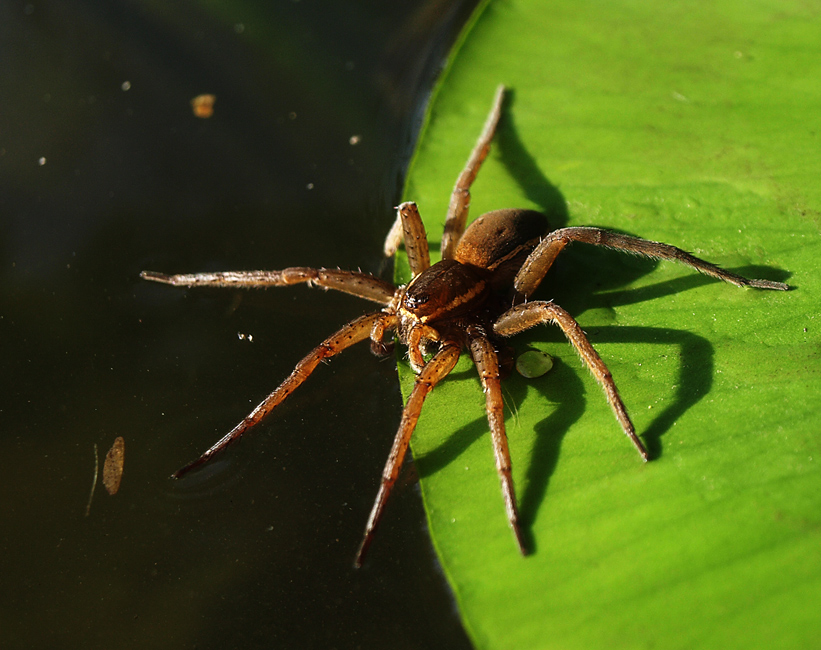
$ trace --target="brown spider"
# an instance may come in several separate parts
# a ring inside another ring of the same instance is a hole
[[[609,371],[574,318],[554,302],[528,301],[561,251],[573,241],[597,245],[657,259],[678,261],[715,278],[743,287],[788,290],[787,284],[738,276],[669,245],[590,227],[569,227],[551,231],[545,216],[535,211],[507,209],[485,213],[465,229],[470,199],[470,188],[487,154],[500,116],[505,90],[500,87],[481,135],[453,189],[441,245],[442,261],[431,265],[426,234],[415,202],[402,203],[385,245],[386,255],[392,255],[403,239],[413,277],[409,284],[397,287],[368,273],[298,267],[275,271],[249,271],[172,275],[143,271],[141,278],[177,286],[262,287],[305,283],[352,294],[382,304],[382,310],[356,318],[320,344],[298,363],[292,374],[232,430],[198,458],[173,474],[177,478],[209,460],[267,415],[310,376],[319,363],[368,338],[375,354],[386,353],[385,337],[391,330],[408,349],[410,363],[417,377],[401,419],[355,561],[360,567],[402,464],[425,399],[434,386],[452,371],[464,347],[468,349],[478,370],[486,398],[486,411],[508,520],[522,555],[527,553],[520,530],[507,437],[505,431],[499,357],[501,340],[543,323],[557,324],[601,385],[620,425],[645,462],[649,455],[637,435]]]

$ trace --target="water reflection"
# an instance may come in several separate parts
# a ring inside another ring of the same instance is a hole
[[[0,8],[0,41],[4,60],[1,163],[0,328],[4,343],[3,418],[2,607],[9,615],[0,632],[2,647],[343,647],[426,647],[435,642],[465,648],[466,640],[432,556],[415,487],[397,493],[367,567],[358,573],[350,567],[401,410],[395,370],[361,350],[322,368],[282,412],[224,458],[176,484],[167,477],[226,431],[283,378],[301,355],[364,308],[354,300],[304,289],[243,294],[171,291],[139,283],[138,272],[146,268],[173,271],[320,265],[379,270],[381,244],[412,144],[422,100],[456,28],[473,3],[421,1],[392,6],[359,1],[317,5],[307,2],[152,5],[88,0],[80,3],[3,4]],[[88,517],[84,516],[92,474],[92,445],[105,450],[118,435],[128,442],[122,486],[114,498],[98,488]],[[189,100],[207,92],[218,97],[209,119],[194,118]],[[252,333],[253,343],[237,338],[237,332]]]

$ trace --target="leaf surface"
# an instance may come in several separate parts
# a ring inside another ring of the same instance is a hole
[[[800,2],[689,2],[661,5],[628,0],[608,3],[502,0],[484,5],[460,42],[434,96],[406,185],[405,198],[419,203],[435,258],[452,185],[478,135],[499,82],[512,89],[493,149],[472,190],[471,216],[506,206],[532,208],[548,213],[554,226],[595,225],[670,243],[744,275],[786,281],[794,288],[788,292],[740,289],[700,275],[681,265],[647,261],[582,245],[571,246],[559,259],[535,298],[555,300],[576,317],[611,370],[638,430],[655,459],[643,465],[615,421],[596,382],[556,328],[539,327],[511,340],[517,353],[542,349],[557,359],[553,370],[537,380],[513,375],[504,384],[515,483],[532,554],[522,559],[506,523],[478,378],[467,356],[429,398],[412,441],[432,536],[470,635],[478,648],[809,647],[821,632],[821,484],[819,434],[821,381],[818,313],[821,185],[821,59],[818,55],[819,12]],[[414,379],[407,365],[399,364],[406,395]]]

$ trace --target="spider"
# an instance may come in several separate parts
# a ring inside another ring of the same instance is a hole
[[[551,230],[545,215],[532,210],[502,209],[481,215],[466,229],[471,186],[488,153],[501,114],[505,88],[499,86],[483,130],[452,192],[441,244],[441,261],[431,265],[426,233],[415,202],[405,202],[397,207],[397,218],[385,242],[385,255],[391,255],[404,242],[413,279],[399,288],[368,273],[318,268],[294,267],[276,271],[247,271],[168,275],[147,270],[140,274],[143,279],[183,287],[203,286],[252,288],[306,283],[351,294],[381,304],[381,310],[358,317],[327,338],[298,363],[292,373],[247,416],[201,456],[172,475],[176,479],[209,460],[251,429],[301,385],[321,362],[368,338],[374,354],[386,354],[391,345],[385,339],[391,331],[408,350],[409,362],[417,378],[408,399],[381,478],[380,486],[355,558],[355,567],[361,566],[397,478],[427,394],[452,371],[463,349],[468,349],[478,372],[486,398],[486,411],[507,518],[521,554],[528,554],[520,526],[504,419],[501,387],[503,340],[540,324],[557,324],[597,380],[617,420],[644,462],[650,455],[636,433],[610,372],[575,319],[553,301],[528,301],[561,251],[571,243],[581,242],[657,259],[677,261],[707,275],[741,287],[787,291],[788,285],[774,281],[746,278],[729,272],[673,246],[592,227],[569,227]]]

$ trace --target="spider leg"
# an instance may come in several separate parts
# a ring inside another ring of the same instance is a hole
[[[179,478],[195,468],[205,463],[212,457],[240,438],[248,430],[259,422],[307,379],[320,362],[334,356],[356,343],[369,338],[377,323],[383,323],[385,327],[395,327],[396,316],[388,313],[378,312],[360,317],[349,323],[324,341],[299,362],[291,374],[248,415],[228,433],[199,457],[173,474],[171,478]]]
[[[469,344],[471,355],[479,373],[486,400],[486,411],[491,433],[496,467],[501,483],[502,493],[509,524],[513,532],[522,555],[526,556],[527,552],[519,525],[519,517],[512,476],[512,467],[507,435],[505,429],[503,406],[498,358],[493,345],[488,338],[475,331],[469,331]]]
[[[566,311],[552,302],[535,301],[516,306],[504,313],[494,324],[494,332],[500,336],[509,337],[542,323],[551,323],[559,326],[567,338],[577,351],[603,389],[608,402],[624,432],[636,448],[644,461],[649,460],[649,454],[637,435],[609,370],[589,341],[577,321]]]
[[[480,168],[488,154],[500,117],[505,94],[505,87],[500,85],[497,89],[493,101],[491,111],[487,118],[481,134],[463,170],[459,175],[452,193],[448,210],[442,240],[441,249],[442,259],[453,259],[456,247],[465,229],[467,220],[470,201],[470,188],[475,179]]]
[[[700,272],[740,287],[748,286],[761,289],[788,290],[789,286],[780,282],[757,279],[751,279],[726,271],[711,263],[696,257],[679,248],[663,243],[620,234],[594,227],[570,227],[553,231],[547,235],[530,255],[516,276],[514,286],[519,293],[525,296],[531,295],[540,283],[560,252],[570,243],[579,242],[606,247],[650,258],[680,262],[693,268]]]
[[[404,202],[397,207],[397,217],[385,241],[384,252],[387,257],[392,256],[396,251],[400,243],[404,241],[412,276],[415,277],[430,267],[430,258],[426,232],[416,204],[412,202]]]
[[[446,342],[425,366],[417,377],[414,387],[404,409],[399,427],[382,474],[381,484],[367,523],[364,535],[354,562],[355,567],[360,567],[371,543],[376,528],[383,514],[385,506],[393,486],[397,478],[425,399],[433,387],[452,371],[460,355],[460,346],[452,342]]]
[[[393,285],[367,273],[328,269],[316,269],[305,267],[292,267],[281,270],[269,271],[247,271],[168,275],[152,271],[143,271],[140,275],[143,279],[175,286],[190,287],[213,287],[258,288],[273,286],[284,286],[302,283],[321,286],[326,289],[332,289],[353,295],[385,305],[389,304],[394,296],[396,289]]]

